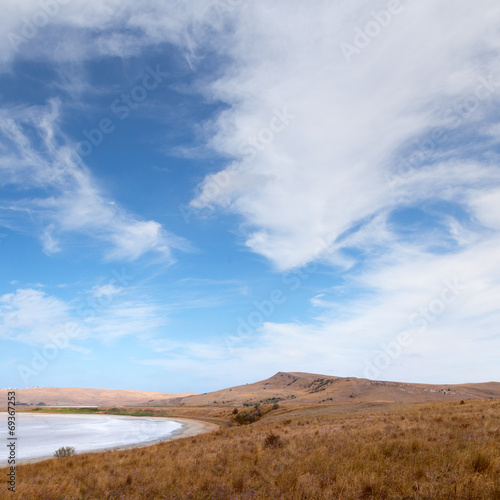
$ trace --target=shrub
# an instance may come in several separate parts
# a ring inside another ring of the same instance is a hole
[[[252,423],[256,421],[257,420],[257,416],[253,414],[250,414],[246,412],[242,412],[234,416],[234,418],[235,422],[241,425],[244,425]]]
[[[76,451],[74,447],[66,446],[67,447],[62,447],[55,451],[54,453],[54,457],[58,458],[67,457],[75,455]]]
[[[275,448],[283,446],[283,441],[282,443],[281,437],[273,432],[270,432],[266,437],[264,441],[264,446],[267,447],[271,447]]]

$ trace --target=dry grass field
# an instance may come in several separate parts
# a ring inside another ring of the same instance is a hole
[[[269,411],[260,419],[248,425],[229,424],[237,415],[228,409],[199,409],[226,424],[219,431],[144,448],[83,455],[18,466],[16,498],[45,500],[94,499],[287,499],[458,499],[483,500],[500,499],[500,400],[403,404],[353,404],[330,406],[288,407],[284,404]],[[240,414],[254,409],[238,408]],[[4,479],[7,475],[3,469],[0,473]],[[1,493],[7,492],[4,482]]]

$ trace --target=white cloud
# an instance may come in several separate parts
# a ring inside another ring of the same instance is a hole
[[[55,338],[63,338],[69,349],[83,349],[75,345],[92,339],[105,343],[127,336],[154,335],[168,323],[168,311],[165,307],[146,297],[135,287],[119,287],[112,284],[95,286],[77,300],[66,301],[42,291],[31,288],[19,288],[14,292],[0,296],[0,338],[8,339],[30,345],[46,345],[53,342]]]
[[[363,28],[373,12],[387,5],[359,1],[347,8],[331,3],[318,4],[315,9],[287,8],[283,2],[274,2],[272,9],[253,2],[251,15],[239,18],[227,53],[234,62],[209,91],[231,105],[210,126],[213,148],[235,159],[226,170],[231,183],[213,183],[214,173],[201,184],[201,194],[190,203],[195,208],[218,208],[240,215],[247,246],[270,260],[279,271],[299,267],[319,257],[332,264],[348,268],[357,261],[343,254],[342,248],[356,248],[369,258],[363,268],[345,279],[347,288],[364,292],[361,298],[312,301],[320,309],[314,322],[303,325],[266,323],[252,339],[234,347],[234,357],[253,366],[264,359],[277,366],[287,365],[307,371],[363,376],[363,361],[404,330],[416,330],[410,319],[437,298],[446,280],[458,279],[467,290],[421,333],[384,376],[421,381],[498,379],[498,367],[491,353],[498,351],[498,302],[500,287],[497,250],[499,222],[498,187],[500,182],[499,159],[492,151],[497,132],[490,113],[500,102],[500,66],[493,54],[500,41],[497,27],[500,8],[490,1],[480,13],[463,2],[406,3],[402,12],[348,64],[338,47],[344,42],[352,42],[357,27]],[[425,201],[452,203],[467,215],[469,222],[449,210],[439,214],[441,229],[418,234],[411,240],[400,235],[388,222],[396,208],[421,206]],[[270,133],[269,121],[275,111],[286,108],[295,116],[280,133]],[[442,255],[430,249],[438,244],[447,250]],[[326,243],[330,251],[317,253]]]
[[[341,48],[373,19],[373,11],[387,8],[387,1],[322,2],[256,1],[221,10],[206,2],[146,2],[107,0],[99,2],[73,1],[60,10],[40,37],[22,44],[18,57],[78,62],[104,54],[126,57],[153,43],[175,43],[192,66],[213,49],[224,63],[218,70],[218,80],[199,82],[198,87],[208,99],[228,103],[228,108],[202,127],[211,148],[232,160],[222,177],[212,174],[199,185],[200,195],[192,201],[193,208],[215,208],[240,215],[247,248],[267,258],[279,271],[298,267],[316,259],[323,244],[331,249],[320,256],[327,262],[349,268],[356,260],[341,251],[352,246],[370,255],[369,265],[347,280],[346,286],[369,292],[361,298],[341,302],[325,296],[313,303],[318,311],[313,323],[302,325],[268,321],[248,344],[236,347],[229,358],[211,344],[188,344],[183,351],[176,343],[155,347],[166,352],[177,351],[173,359],[144,361],[173,369],[190,369],[201,375],[216,360],[219,374],[245,369],[256,378],[271,365],[289,369],[350,375],[356,365],[361,376],[364,357],[412,326],[409,319],[436,299],[447,279],[461,282],[466,291],[429,325],[386,373],[400,379],[443,380],[443,373],[456,380],[498,378],[493,353],[498,351],[498,301],[500,294],[498,259],[499,193],[498,157],[492,152],[498,136],[498,126],[490,122],[500,98],[500,64],[495,56],[499,43],[500,6],[492,0],[483,1],[480,9],[463,0],[405,2],[400,13],[347,62]],[[0,167],[4,181],[28,189],[51,189],[55,194],[32,203],[17,199],[4,205],[4,210],[37,217],[46,252],[59,251],[65,234],[79,232],[107,242],[109,258],[133,259],[153,250],[168,258],[170,249],[178,243],[154,221],[141,221],[118,207],[103,194],[86,169],[63,144],[56,127],[57,109],[4,110],[1,122],[5,139]],[[398,208],[419,205],[425,200],[453,202],[472,220],[470,226],[451,213],[442,214],[445,229],[406,241],[389,224],[390,215]],[[105,338],[162,325],[152,305],[123,302],[107,309],[107,322],[92,327]],[[39,4],[28,1],[5,8],[3,30],[21,30],[23,15],[32,16]],[[442,242],[444,233],[457,245],[441,255],[428,249]],[[0,59],[8,62],[14,53],[4,37],[0,43]],[[4,314],[9,317],[15,296],[4,296]],[[34,149],[29,138],[43,139],[43,153]],[[51,308],[65,316],[64,304],[53,302]]]
[[[427,135],[438,129],[450,135],[450,131],[483,120],[500,95],[499,65],[497,59],[488,55],[500,42],[496,27],[500,13],[493,1],[485,5],[488,15],[460,4],[422,2],[407,4],[399,15],[348,65],[339,46],[345,41],[352,42],[356,27],[370,20],[370,12],[387,6],[382,2],[360,2],[357,21],[353,20],[352,9],[325,2],[311,9],[300,3],[289,9],[284,2],[274,2],[272,8],[257,2],[238,18],[231,42],[224,47],[234,63],[206,92],[232,105],[211,125],[212,147],[236,160],[226,169],[232,181],[218,188],[214,194],[212,177],[208,177],[201,186],[201,195],[192,202],[193,207],[220,207],[241,216],[247,245],[252,251],[262,254],[282,270],[302,265],[315,258],[319,240],[333,246],[342,233],[368,217],[435,196],[462,202],[470,183],[498,183],[498,174],[491,164],[457,164],[454,158],[455,146],[445,144],[442,138],[429,146]],[[416,152],[420,143],[429,150],[419,154],[421,163],[428,166],[412,175],[398,178],[394,187],[388,181],[399,169],[401,161],[397,156]],[[284,109],[295,116],[280,130],[274,133],[270,124],[277,111]]]
[[[92,290],[93,296],[97,298],[104,297],[109,297],[110,299],[116,295],[118,295],[124,291],[123,287],[116,286],[112,284],[108,284],[104,285],[96,285]]]
[[[67,304],[55,297],[48,296],[44,291],[32,289],[19,289],[14,293],[6,294],[0,297],[0,337],[18,341],[31,345],[47,343],[51,340],[50,334],[59,333],[72,319],[70,308]]]
[[[30,29],[34,16],[44,16],[43,2],[35,0],[26,0],[3,7],[0,31],[4,36],[0,37],[0,60],[7,70],[10,61],[15,57],[43,59],[51,59],[66,63],[79,62],[102,56],[128,57],[140,54],[143,48],[159,43],[172,43],[181,48],[190,65],[198,59],[197,46],[206,43],[213,32],[221,30],[230,16],[237,11],[234,2],[226,0],[193,0],[188,4],[180,0],[159,1],[151,0],[138,4],[133,0],[46,0],[55,5],[45,22],[38,22],[42,26]]]
[[[49,108],[37,107],[22,109],[5,109],[0,112],[0,139],[3,153],[0,157],[0,184],[13,186],[19,194],[17,198],[0,206],[0,211],[6,214],[6,220],[18,219],[19,228],[34,220],[38,226],[40,238],[45,252],[49,254],[61,251],[63,247],[62,240],[72,234],[80,234],[104,244],[107,258],[114,260],[135,260],[149,252],[155,252],[167,261],[172,261],[171,248],[187,248],[186,242],[170,234],[156,221],[141,221],[106,197],[87,168],[58,129],[58,102],[52,102]],[[45,197],[40,197],[40,190],[46,193]],[[35,142],[41,142],[41,146],[35,147]]]
[[[488,55],[498,42],[495,24],[500,13],[496,3],[488,1],[481,11],[469,8],[466,2],[437,4],[427,1],[402,5],[385,28],[347,63],[341,46],[355,42],[356,29],[364,30],[376,12],[387,8],[387,2],[358,2],[347,6],[324,2],[312,9],[306,3],[296,2],[293,7],[283,0],[269,5],[264,2],[241,3],[232,8],[230,2],[191,2],[188,9],[182,1],[150,2],[139,7],[131,1],[108,0],[101,2],[71,2],[60,6],[47,28],[40,29],[40,44],[33,40],[22,46],[21,55],[26,58],[36,45],[46,59],[71,57],[72,62],[103,55],[128,55],[154,43],[175,43],[191,61],[198,59],[204,49],[217,51],[231,62],[216,82],[203,82],[199,88],[210,98],[224,101],[232,106],[205,128],[213,148],[237,160],[227,169],[233,180],[214,195],[209,178],[201,185],[201,195],[192,202],[194,207],[218,206],[242,216],[248,248],[267,257],[280,269],[299,266],[313,259],[320,240],[333,245],[338,236],[361,220],[401,204],[422,200],[428,193],[412,181],[389,190],[387,179],[400,166],[394,155],[437,127],[451,128],[482,120],[490,104],[498,100],[498,63]],[[151,247],[161,248],[164,237],[154,221],[136,223],[112,237],[122,249],[131,243],[128,237],[124,245],[120,235],[128,232],[143,235],[144,247],[124,248],[124,253],[132,257]],[[41,7],[37,2],[25,2],[22,7],[8,9],[9,26],[15,31]],[[44,236],[48,252],[58,250],[58,243],[50,231]],[[284,124],[275,118],[286,109],[295,117]],[[424,163],[434,162],[443,153],[436,151],[422,158]],[[481,100],[464,112],[480,87]],[[430,180],[436,180],[437,167],[425,171]],[[61,31],[76,30],[74,39],[61,36]],[[449,182],[449,171],[437,180]],[[93,196],[87,187],[80,196]],[[6,48],[4,58],[8,59],[13,53]],[[438,38],[440,51],[434,50]]]
[[[97,309],[95,317],[92,317],[85,321],[85,326],[88,330],[91,336],[98,339],[103,342],[107,343],[116,339],[128,336],[138,337],[139,335],[156,333],[160,327],[164,327],[168,322],[168,318],[167,311],[155,303],[142,298],[133,298],[129,295],[121,300],[113,299],[113,301],[109,306],[105,305]]]
[[[195,343],[191,342],[154,341],[151,346],[162,356],[154,359],[142,360],[142,364],[161,366],[171,373],[209,373],[219,387],[226,387],[224,376],[238,374],[235,383],[242,383],[270,376],[269,370],[286,370],[426,383],[481,382],[498,379],[499,313],[500,287],[500,262],[491,258],[500,241],[499,237],[495,236],[460,253],[431,256],[415,249],[407,248],[405,253],[399,248],[387,256],[386,262],[373,269],[347,279],[346,288],[349,293],[363,292],[360,297],[347,299],[326,288],[321,297],[315,297],[312,302],[316,315],[307,323],[278,323],[272,314],[262,326],[239,337],[237,331],[231,332],[233,338],[221,337],[218,342]],[[409,335],[412,344],[403,347],[386,368],[371,376],[365,370],[389,343],[395,343],[402,332]],[[283,287],[284,296],[291,302],[296,292]]]

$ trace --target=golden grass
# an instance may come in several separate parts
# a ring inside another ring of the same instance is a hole
[[[19,466],[17,472],[17,498],[50,500],[91,499],[330,499],[500,499],[500,400],[390,406],[346,405],[342,407],[295,409],[288,411],[286,407],[265,415],[263,419],[250,425],[227,427],[212,433],[142,448],[78,456]],[[6,497],[7,490],[4,478],[0,496]]]

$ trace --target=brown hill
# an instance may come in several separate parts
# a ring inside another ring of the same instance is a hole
[[[41,402],[47,405],[68,406],[81,406],[85,405],[94,406],[128,406],[143,405],[152,400],[170,400],[173,398],[185,397],[196,393],[168,393],[144,391],[100,389],[66,388],[56,388],[51,387],[43,388],[15,389],[17,403],[33,404],[36,405]],[[7,396],[8,390],[2,389],[0,392],[0,401],[7,403]]]
[[[351,378],[346,378],[298,372],[280,372],[268,379],[258,382],[198,395],[193,395],[170,401],[151,401],[151,405],[158,404],[194,406],[216,406],[223,405],[238,406],[279,402],[283,401],[289,404],[335,404],[353,402],[415,402],[449,400],[486,399],[500,398],[500,383],[494,382],[474,384],[445,385],[418,384]]]

